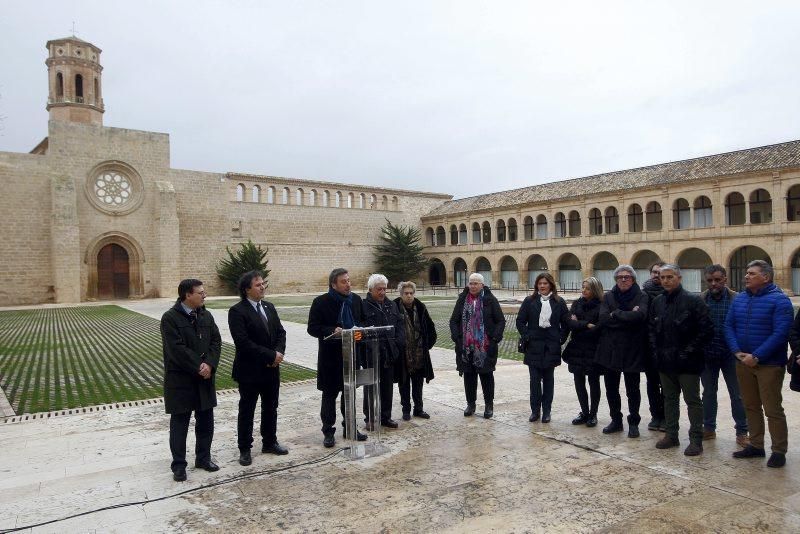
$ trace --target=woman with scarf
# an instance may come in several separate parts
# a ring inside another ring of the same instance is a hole
[[[589,277],[582,282],[582,296],[571,304],[569,326],[571,333],[571,338],[563,353],[563,359],[568,365],[568,369],[573,375],[576,392],[582,411],[572,421],[573,425],[585,424],[589,428],[597,425],[597,414],[601,392],[600,384],[601,368],[596,365],[595,358],[600,333],[599,322],[600,305],[604,295],[604,291],[601,283],[596,277]],[[589,385],[589,394],[586,388],[587,378]]]
[[[554,392],[554,368],[561,364],[561,345],[565,342],[569,332],[568,322],[569,312],[563,299],[558,296],[554,279],[550,273],[540,273],[535,280],[535,293],[525,298],[517,315],[516,326],[520,334],[525,350],[524,363],[529,367],[530,381],[530,398],[531,414],[528,421],[535,422],[541,417],[542,423],[549,423],[551,419],[551,409]]]
[[[430,416],[423,408],[422,390],[424,381],[430,382],[434,377],[433,369],[429,351],[435,344],[437,337],[435,326],[425,305],[415,297],[416,285],[412,282],[400,282],[398,289],[399,297],[395,299],[405,326],[406,341],[404,354],[398,359],[395,369],[395,378],[398,382],[403,416],[403,420],[407,421],[411,419],[411,400],[413,399],[413,416],[429,420]]]
[[[603,429],[603,433],[609,434],[624,430],[622,421],[621,400],[619,391],[620,381],[623,374],[628,402],[628,437],[635,438],[640,436],[638,426],[641,420],[639,409],[641,401],[640,384],[640,373],[644,371],[647,357],[648,315],[649,296],[636,284],[636,271],[629,265],[621,265],[614,270],[615,287],[606,294],[600,307],[599,320],[601,332],[595,361],[603,368],[606,393],[612,420],[610,424]]]
[[[455,344],[457,370],[464,378],[464,382],[467,405],[464,411],[464,416],[470,416],[475,413],[476,405],[478,376],[480,379],[485,403],[484,418],[491,418],[493,414],[494,382],[493,374],[497,360],[498,344],[502,341],[505,325],[505,319],[498,301],[488,288],[484,286],[484,277],[477,272],[470,275],[468,285],[460,295],[450,319],[451,337]]]

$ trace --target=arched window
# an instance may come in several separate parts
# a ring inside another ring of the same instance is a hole
[[[364,193],[360,193],[362,194],[359,194],[359,203],[358,205],[359,209],[364,209],[366,205],[366,197]]]
[[[244,184],[238,184],[236,187],[236,201],[241,202],[244,200],[244,196],[245,188]]]
[[[289,204],[290,198],[290,191],[288,187],[284,187],[282,191],[282,204],[287,205]]]
[[[787,214],[787,221],[796,221],[800,220],[800,185],[793,185],[788,191],[786,200]]]
[[[663,224],[661,204],[655,201],[652,201],[647,204],[645,217],[646,221],[646,231],[658,231],[662,230]]]
[[[617,208],[613,207],[608,207],[605,211],[605,225],[607,234],[615,234],[619,233],[619,214]]]
[[[94,101],[96,105],[99,105],[100,101],[99,86],[99,82],[97,78],[94,78],[93,83],[94,81]]]
[[[426,240],[426,245],[429,246],[436,246],[435,238],[435,234],[433,228],[429,227],[428,227],[425,232]]]
[[[482,243],[490,243],[492,240],[490,223],[487,221],[485,221],[482,226]]]
[[[267,203],[269,204],[273,204],[275,203],[276,191],[274,186],[269,186],[267,189]]]
[[[381,208],[383,210],[388,210],[388,199],[386,195],[383,195],[382,197]]]
[[[772,205],[770,193],[764,189],[759,189],[750,194],[750,224],[764,224],[772,222]]]
[[[347,208],[353,208],[354,204],[354,195],[352,192],[347,194]]]
[[[688,201],[682,198],[678,198],[673,205],[673,229],[685,229],[690,227],[690,209]]]
[[[712,207],[710,199],[705,196],[697,197],[694,202],[694,226],[697,228],[704,228],[713,226]]]
[[[509,218],[507,228],[508,237],[508,241],[517,241],[517,221],[513,218]]]
[[[569,236],[581,236],[581,220],[580,215],[578,211],[572,210],[569,215],[568,225],[569,229]]]
[[[336,191],[334,197],[334,207],[338,208],[342,207],[342,193],[338,191]]]
[[[458,243],[458,230],[457,226],[453,224],[450,228],[450,244],[453,245],[457,245]]]
[[[628,210],[628,232],[643,232],[643,214],[641,206],[638,204],[632,204]]]
[[[436,246],[446,246],[446,235],[444,227],[438,226],[436,230]]]
[[[399,209],[399,201],[398,197],[394,196],[393,195],[391,202],[391,207],[392,211],[398,211]]]
[[[459,245],[464,245],[468,244],[467,226],[466,225],[462,223],[459,227],[459,231],[458,242]]]
[[[330,195],[329,191],[325,190],[324,190],[322,194],[322,206],[329,207]]]
[[[377,209],[378,207],[377,198],[378,197],[374,194],[370,196],[370,209]]]
[[[596,208],[592,208],[589,213],[589,231],[590,235],[598,235],[602,234],[602,218],[600,210]]]
[[[562,237],[566,237],[566,219],[563,212],[557,212],[555,216],[554,222],[555,226],[555,237],[559,238]]]
[[[301,188],[296,189],[295,200],[296,205],[303,205],[304,203],[304,190]]]
[[[548,235],[547,226],[547,218],[544,214],[539,214],[536,219],[536,239],[546,239]]]
[[[64,87],[63,74],[59,71],[56,76],[56,96],[61,100],[63,99],[64,91]]]
[[[75,77],[75,90],[76,102],[81,103],[83,102],[83,96],[84,98],[83,89],[83,78],[81,74],[77,74]]]
[[[252,187],[251,194],[251,201],[255,203],[261,202],[260,201],[260,188],[257,184]]]
[[[524,240],[533,240],[535,233],[535,226],[533,218],[530,216],[526,216],[524,219],[523,229],[524,227]]]
[[[472,243],[477,244],[477,243],[481,243],[481,227],[479,223],[475,222],[472,225]]]
[[[505,223],[502,219],[497,221],[496,225],[497,233],[497,242],[506,242],[506,227]]]
[[[309,205],[314,206],[316,206],[317,202],[317,193],[315,189],[311,189],[309,192]]]
[[[743,195],[737,192],[733,192],[728,194],[725,200],[725,225],[741,225],[745,224],[745,203]]]

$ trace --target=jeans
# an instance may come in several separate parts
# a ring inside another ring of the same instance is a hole
[[[704,370],[701,376],[703,391],[702,397],[704,416],[704,426],[706,430],[716,431],[716,422],[718,407],[718,401],[717,397],[719,376],[721,371],[729,393],[732,414],[735,424],[736,435],[747,435],[748,428],[745,410],[739,388],[738,379],[736,375],[736,361],[733,357],[722,361],[706,361]]]
[[[689,436],[691,443],[701,445],[703,437],[703,407],[699,392],[700,380],[698,375],[689,374],[667,373],[661,372],[660,376],[664,397],[666,435],[678,440],[680,409],[680,395],[682,394],[688,409],[688,415],[690,423]]]
[[[532,414],[539,414],[541,410],[546,416],[550,416],[554,391],[554,367],[544,368],[538,368],[529,364],[530,386],[530,405]]]

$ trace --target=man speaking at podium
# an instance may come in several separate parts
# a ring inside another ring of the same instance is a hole
[[[335,446],[336,397],[344,390],[342,344],[341,339],[324,339],[344,329],[349,329],[362,324],[362,299],[356,294],[351,292],[350,278],[347,269],[337,268],[329,274],[329,288],[328,292],[315,298],[310,308],[307,331],[312,336],[318,338],[317,388],[322,394],[320,414],[324,438],[323,445],[329,448]],[[357,441],[365,441],[368,437],[357,430]],[[344,395],[342,395],[340,405],[341,412],[344,420]]]

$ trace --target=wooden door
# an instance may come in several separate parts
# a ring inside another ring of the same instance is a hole
[[[98,299],[116,299],[127,298],[129,295],[129,260],[128,255],[124,248],[116,244],[110,244],[103,247],[98,254]]]

